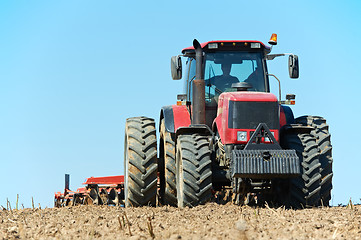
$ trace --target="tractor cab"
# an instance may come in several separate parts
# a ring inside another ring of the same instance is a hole
[[[202,72],[205,82],[205,94],[206,102],[210,102],[224,92],[233,92],[238,90],[231,85],[235,83],[244,82],[251,84],[251,87],[247,90],[251,91],[264,92],[269,92],[268,78],[265,60],[265,54],[270,53],[270,48],[263,45],[263,43],[255,41],[212,41],[201,44],[204,56],[203,59]],[[182,50],[182,52],[187,59],[184,79],[185,81],[185,89],[190,102],[192,99],[192,82],[196,76],[196,60],[194,47],[190,47]]]
[[[221,93],[242,91],[263,92],[269,92],[269,87],[265,56],[270,52],[270,48],[258,41],[211,41],[201,44],[203,55],[201,72],[205,82],[205,116],[207,125],[212,128],[213,122],[217,115],[218,101]],[[186,63],[185,75],[183,79],[185,83],[184,88],[187,102],[193,102],[193,81],[196,77],[196,65],[197,67],[196,53],[194,47],[189,47],[182,50],[183,56],[187,58]],[[244,87],[239,88],[240,84]]]
[[[270,54],[272,48],[259,41],[245,40],[221,40],[219,41],[211,41],[200,44],[198,49],[201,53],[201,57],[197,57],[197,50],[195,46],[188,47],[182,50],[183,55],[172,57],[171,64],[172,76],[174,80],[183,79],[184,83],[184,94],[180,95],[181,104],[190,104],[198,106],[197,102],[201,102],[202,108],[200,112],[204,109],[202,114],[205,115],[205,124],[213,130],[215,119],[218,115],[219,98],[222,93],[246,91],[256,93],[270,93],[269,76],[273,76],[280,83],[277,77],[268,73],[266,60],[271,60],[279,56],[290,55],[289,60],[289,70],[291,78],[298,78],[298,57],[292,54]],[[203,91],[193,91],[194,83],[200,79],[204,80],[204,97],[202,100]],[[185,74],[182,78],[182,65],[181,56],[186,58]],[[269,42],[270,45],[277,45],[277,37],[274,33]],[[285,101],[281,101],[281,89],[279,83],[279,94],[278,98],[279,103],[285,103]],[[255,99],[259,98],[257,94],[252,96]],[[197,71],[199,76],[195,76]],[[241,97],[241,93],[237,95]],[[197,99],[193,99],[195,95]]]

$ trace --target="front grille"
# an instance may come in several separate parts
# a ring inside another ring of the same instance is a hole
[[[279,129],[279,107],[278,102],[262,102],[240,101],[229,101],[229,111],[228,128],[235,129],[256,129],[259,123],[266,123],[269,129]]]

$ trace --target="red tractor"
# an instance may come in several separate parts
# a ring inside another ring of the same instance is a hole
[[[326,120],[321,117],[307,116],[295,118],[289,105],[294,104],[295,95],[288,94],[283,102],[270,92],[269,77],[274,75],[268,73],[267,62],[277,57],[289,55],[289,78],[299,78],[298,56],[291,54],[270,54],[272,49],[259,41],[209,41],[201,44],[195,39],[192,46],[182,50],[182,55],[171,57],[171,73],[174,80],[184,79],[184,92],[178,96],[178,104],[162,107],[160,115],[159,149],[157,152],[157,142],[155,120],[144,117],[127,118],[125,132],[124,187],[125,206],[133,206],[156,205],[157,198],[160,203],[181,207],[198,205],[208,202],[216,193],[230,191],[235,204],[246,204],[250,202],[264,202],[296,208],[301,207],[328,205],[331,197],[332,181],[332,148]],[[269,42],[272,46],[277,44],[277,35],[273,34]],[[184,75],[181,57],[187,58]]]

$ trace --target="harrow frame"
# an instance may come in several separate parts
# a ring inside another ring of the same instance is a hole
[[[76,206],[79,205],[113,205],[117,206],[124,205],[124,176],[122,175],[117,176],[97,177],[93,177],[87,178],[83,184],[85,187],[78,188],[76,191],[71,191],[69,185],[69,181],[70,175],[65,173],[65,185],[64,192],[56,192],[54,198],[54,207]]]

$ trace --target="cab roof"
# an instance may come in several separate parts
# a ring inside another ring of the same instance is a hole
[[[201,44],[203,51],[208,51],[206,52],[213,51],[223,51],[227,50],[228,51],[235,51],[258,50],[262,50],[266,53],[264,54],[269,54],[271,51],[271,47],[267,46],[261,42],[260,41],[250,40],[214,40],[202,43]],[[183,54],[195,52],[194,48],[195,47],[192,46],[185,48],[182,51]]]

